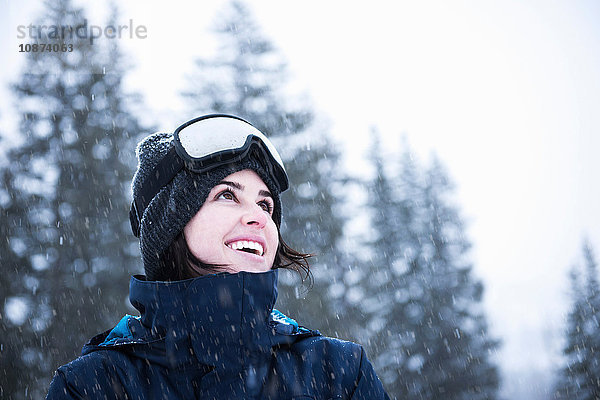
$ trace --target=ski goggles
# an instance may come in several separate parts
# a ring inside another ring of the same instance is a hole
[[[140,223],[145,209],[157,193],[166,185],[184,168],[199,174],[205,173],[215,168],[225,165],[239,162],[252,155],[257,158],[278,188],[279,192],[285,191],[288,187],[288,181],[287,174],[280,156],[270,140],[261,132],[245,120],[235,116],[223,114],[212,114],[193,119],[178,127],[174,132],[173,145],[148,176],[154,178],[146,180],[143,184],[139,195],[133,199],[129,215],[133,233],[138,238],[140,233]]]

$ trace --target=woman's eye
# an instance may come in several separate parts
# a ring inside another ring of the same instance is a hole
[[[217,197],[217,199],[234,200],[235,198],[234,194],[231,191],[227,190],[225,191],[220,193]]]
[[[258,203],[261,208],[265,211],[270,214],[272,212],[273,206],[267,201],[260,201],[262,202]]]

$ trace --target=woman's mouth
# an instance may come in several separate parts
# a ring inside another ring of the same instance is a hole
[[[226,242],[226,246],[234,250],[245,252],[256,255],[260,256],[264,256],[264,250],[263,246],[259,243],[254,241],[248,240],[240,240],[227,243]]]

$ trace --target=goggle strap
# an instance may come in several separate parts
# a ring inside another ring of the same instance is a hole
[[[184,162],[178,155],[174,146],[172,145],[168,152],[157,164],[143,183],[138,196],[133,199],[130,211],[130,221],[134,232],[139,237],[139,225],[144,211],[156,194],[173,179],[184,166]],[[134,216],[136,217],[135,226],[134,225]]]

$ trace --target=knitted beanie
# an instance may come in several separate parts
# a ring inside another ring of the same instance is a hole
[[[145,273],[148,280],[166,280],[170,279],[172,271],[161,271],[159,260],[164,250],[168,248],[185,226],[200,209],[212,188],[230,174],[247,169],[255,171],[263,181],[273,196],[274,204],[273,219],[279,229],[281,221],[281,207],[280,194],[278,188],[257,159],[251,156],[238,162],[221,166],[207,172],[200,174],[192,172],[184,168],[166,185],[153,198],[144,211],[140,223],[140,246]],[[138,167],[132,180],[132,189],[134,198],[140,195],[142,186],[147,179],[152,179],[150,175],[157,164],[167,153],[173,144],[173,133],[155,133],[147,137],[140,142],[136,150],[138,161]]]

